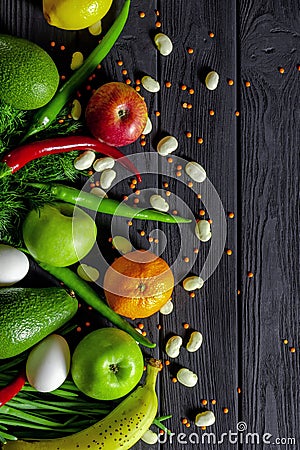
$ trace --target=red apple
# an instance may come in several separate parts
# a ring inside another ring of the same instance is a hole
[[[103,85],[94,92],[87,105],[86,112],[86,122],[89,129],[93,136],[106,144],[118,147],[130,144],[138,139],[142,133],[146,125],[148,115],[145,101],[133,88],[121,82],[110,82]]]

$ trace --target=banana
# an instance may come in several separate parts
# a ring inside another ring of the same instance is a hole
[[[9,441],[5,446],[5,450],[72,450],[76,449],[83,450],[87,449],[92,450],[116,450],[120,449],[125,450],[130,449],[143,435],[152,423],[156,415],[158,406],[158,401],[155,389],[157,375],[161,368],[161,361],[151,358],[147,367],[146,381],[144,385],[138,387],[127,397],[110,413],[102,420],[84,430],[69,436],[62,438],[47,440],[29,442],[20,440],[14,441]]]

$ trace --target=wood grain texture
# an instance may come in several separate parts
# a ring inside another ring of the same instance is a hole
[[[142,148],[140,140],[122,150],[128,154],[149,153],[153,156],[145,164],[141,189],[148,189],[145,200],[157,189],[180,215],[188,207],[196,218],[212,219],[212,231],[218,229],[218,217],[210,214],[211,202],[208,186],[195,184],[190,188],[184,172],[184,163],[194,160],[202,165],[220,198],[226,217],[226,248],[234,251],[230,257],[224,251],[217,268],[193,299],[184,291],[181,282],[174,288],[174,311],[170,316],[156,315],[146,320],[134,320],[134,324],[143,323],[150,339],[160,343],[156,350],[144,352],[166,361],[165,342],[173,334],[182,335],[185,345],[192,329],[200,330],[204,338],[203,346],[196,354],[190,354],[183,348],[179,357],[163,370],[158,379],[159,415],[174,414],[166,423],[175,435],[165,443],[153,447],[168,450],[234,448],[244,449],[299,448],[299,280],[299,73],[297,67],[300,63],[299,44],[300,0],[245,0],[169,1],[151,0],[147,2],[132,0],[129,19],[120,38],[91,80],[86,80],[80,91],[84,107],[92,90],[107,81],[131,81],[132,87],[145,73],[160,81],[161,89],[156,95],[142,89],[154,129]],[[42,16],[41,2],[32,0],[0,0],[0,32],[14,34],[37,42],[54,57],[61,74],[69,78],[72,52],[79,50],[86,56],[99,40],[86,31],[68,32],[48,26]],[[211,245],[195,240],[193,225],[185,228],[149,222],[143,223],[136,221],[132,227],[120,219],[116,228],[122,235],[126,229],[135,248],[149,248],[148,235],[160,238],[151,248],[175,266],[180,280],[185,274],[201,274]],[[229,442],[227,435],[219,443],[204,437],[205,432],[214,433],[218,441],[223,433],[236,432],[238,421],[245,421],[249,433],[258,433],[260,442]],[[108,262],[119,256],[108,241],[113,231],[110,217],[100,216],[99,221],[99,244]],[[174,135],[180,144],[169,166],[156,153],[157,142],[165,135]],[[171,381],[179,367],[187,367],[199,375],[198,387],[190,389]],[[108,324],[83,305],[78,320],[83,332]],[[175,48],[169,57],[160,56],[152,40],[157,32],[167,33]],[[194,417],[202,409],[212,409],[216,416],[216,424],[204,431],[194,426]],[[136,198],[126,178],[111,190],[111,198],[132,194],[129,202]],[[216,70],[220,75],[219,87],[214,91],[208,91],[203,81],[209,70]],[[277,438],[296,438],[298,443],[264,445],[261,440],[264,433],[272,434],[271,443]],[[27,283],[48,284],[54,280],[41,277],[33,264]],[[115,0],[111,10],[103,22],[104,32],[115,17],[123,1]],[[141,441],[133,448],[146,450],[149,446]],[[185,416],[192,426],[188,429],[180,422]],[[176,156],[182,158],[183,169],[177,169]],[[234,220],[227,217],[229,210],[235,213]],[[192,109],[183,108],[184,102],[192,104]],[[183,256],[189,257],[189,264],[182,261]],[[204,216],[199,215],[200,208],[206,211]],[[183,323],[191,324],[189,329],[184,329]],[[290,347],[296,347],[296,353],[290,353]],[[197,255],[193,253],[194,247],[200,248]],[[216,214],[223,212],[216,206]],[[253,279],[246,275],[253,271]]]
[[[297,388],[299,372],[299,356],[290,352],[289,347],[295,347],[298,351],[299,339],[299,271],[294,269],[299,266],[299,73],[296,68],[299,61],[299,2],[264,2],[264,5],[249,1],[241,1],[240,5],[241,109],[240,139],[242,152],[239,183],[241,187],[241,281],[242,289],[241,304],[242,344],[242,404],[241,417],[248,425],[248,432],[272,433],[271,444],[278,438],[297,438],[297,444],[283,440],[281,446],[260,444],[260,448],[299,448],[299,393]],[[247,444],[244,448],[257,448],[257,444]],[[247,271],[255,273],[253,278],[247,278]],[[244,81],[249,81],[252,85],[246,89]],[[283,339],[288,339],[289,343],[284,346]],[[280,66],[285,69],[282,75],[279,70]]]

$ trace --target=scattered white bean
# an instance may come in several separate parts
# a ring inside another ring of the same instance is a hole
[[[105,157],[97,159],[94,163],[93,166],[93,167],[96,172],[101,172],[106,169],[110,169],[114,167],[115,163],[115,162],[114,158],[110,157]]]
[[[195,425],[199,427],[201,427],[205,426],[205,427],[213,425],[215,422],[215,416],[213,412],[209,410],[197,414],[195,420]]]
[[[141,438],[141,440],[147,444],[152,445],[156,444],[158,441],[158,435],[154,432],[152,430],[148,429]]]
[[[203,337],[201,333],[199,331],[195,331],[191,333],[189,340],[186,346],[187,351],[192,352],[194,352],[198,350],[201,346],[203,341]]]
[[[79,155],[75,160],[74,163],[74,167],[78,170],[85,170],[91,167],[95,159],[95,154],[93,151],[87,150]]]
[[[99,21],[89,27],[88,28],[89,33],[94,36],[100,35],[102,31],[102,23],[100,19]]]
[[[129,240],[122,236],[116,236],[112,239],[112,243],[113,247],[121,253],[124,254],[128,253],[132,251],[132,246]]]
[[[191,276],[184,279],[183,284],[183,288],[187,291],[194,291],[194,290],[202,288],[204,284],[204,280],[201,277],[197,276]]]
[[[159,91],[160,89],[160,85],[158,81],[157,81],[153,78],[147,75],[146,75],[142,77],[141,81],[142,85],[147,91],[152,92],[154,93]]]
[[[171,153],[175,151],[178,147],[178,143],[177,139],[173,136],[166,136],[160,140],[157,146],[157,152],[162,156],[166,156]]]
[[[197,182],[203,182],[206,178],[206,172],[204,168],[198,163],[194,161],[190,161],[185,167],[185,171],[190,178]]]
[[[210,223],[206,220],[199,220],[196,225],[195,228],[195,233],[199,240],[203,242],[206,242],[211,239],[212,234],[211,231]]]
[[[108,196],[106,192],[102,189],[98,187],[95,187],[91,189],[90,193],[99,197],[100,198],[108,198]]]
[[[80,116],[81,118],[82,108],[80,102],[76,99],[75,98],[72,104],[71,115],[74,121],[75,120],[79,120]]]
[[[150,203],[153,208],[160,211],[167,212],[169,209],[169,205],[163,197],[157,194],[155,194],[150,197]]]
[[[208,90],[214,90],[217,88],[219,81],[219,75],[217,72],[213,71],[212,71],[208,73],[205,79],[205,84]]]
[[[165,351],[170,358],[175,358],[179,356],[180,351],[183,341],[181,337],[179,336],[173,336],[167,340]]]
[[[155,44],[161,55],[166,56],[167,56],[171,53],[173,49],[173,45],[171,39],[166,35],[162,33],[157,33],[154,38],[154,40]]]
[[[149,117],[148,116],[146,125],[142,133],[143,134],[145,135],[148,134],[152,131],[152,123]]]
[[[116,177],[116,173],[114,170],[110,169],[105,169],[101,174],[100,180],[100,184],[103,189],[107,189],[110,188],[113,181]]]
[[[160,308],[160,313],[164,315],[166,315],[170,314],[173,310],[174,306],[172,301],[170,300],[168,300],[167,303]]]
[[[71,70],[76,70],[80,67],[82,66],[84,58],[82,53],[78,51],[73,53],[71,62],[70,66]]]
[[[77,268],[77,273],[79,277],[86,281],[90,282],[94,282],[98,279],[100,275],[98,270],[95,268],[86,264],[80,264]]]
[[[177,373],[177,375],[176,376],[178,381],[182,384],[187,387],[193,387],[197,384],[198,380],[198,375],[186,368],[181,368]]]

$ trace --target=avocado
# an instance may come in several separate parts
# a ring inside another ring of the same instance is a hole
[[[59,76],[57,68],[54,62],[48,53],[35,43],[22,38],[0,34],[0,99],[17,109],[24,110],[30,110],[40,108],[49,102],[54,95],[58,87],[59,81]]]
[[[0,288],[0,359],[10,358],[19,354],[36,344],[45,337],[58,329],[73,317],[77,311],[78,307],[77,299],[69,294],[65,289],[59,287],[39,288],[23,288],[16,287],[12,288]]]

